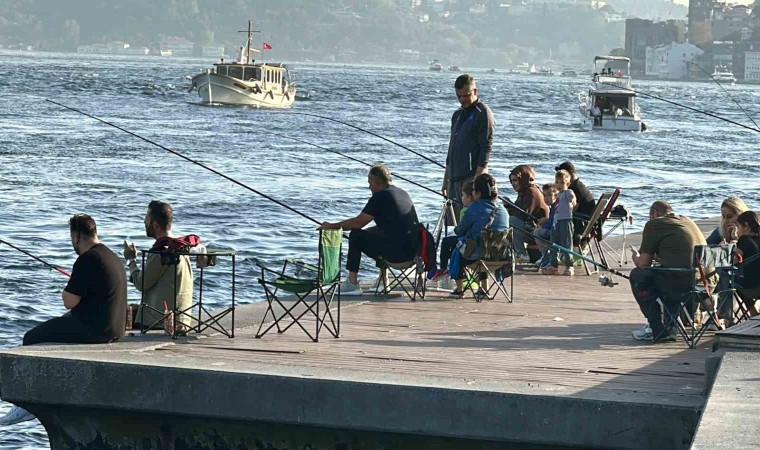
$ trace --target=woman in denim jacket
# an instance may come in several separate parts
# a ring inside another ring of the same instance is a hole
[[[462,297],[464,293],[463,286],[465,267],[477,261],[480,256],[482,247],[481,230],[487,228],[496,231],[503,231],[508,229],[508,215],[506,210],[498,200],[498,192],[495,179],[490,174],[481,174],[474,181],[473,195],[474,201],[467,209],[463,218],[454,231],[456,235],[465,240],[472,240],[478,244],[468,258],[461,257],[458,272],[452,275],[458,286],[450,295],[456,297]],[[479,292],[487,290],[487,277],[482,276]]]

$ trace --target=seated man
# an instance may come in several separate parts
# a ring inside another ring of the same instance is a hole
[[[191,307],[193,295],[193,274],[190,258],[186,255],[180,256],[178,265],[163,265],[160,253],[148,253],[145,259],[145,267],[140,271],[135,261],[137,253],[134,244],[124,241],[124,256],[127,260],[130,274],[129,279],[139,291],[144,290],[144,302],[148,307],[136,309],[133,316],[135,328],[142,326],[149,327],[154,325],[161,326],[166,306],[171,307],[176,294],[176,310],[186,312],[177,316],[177,321],[180,326],[180,331],[186,331],[191,324],[190,311],[184,311]],[[175,238],[172,232],[173,210],[169,204],[154,199],[148,206],[144,222],[147,236],[156,240],[151,250],[164,251],[167,239]]]
[[[113,342],[124,336],[125,328],[127,302],[126,277],[118,257],[99,240],[95,221],[88,215],[80,214],[72,217],[69,221],[71,243],[78,257],[74,264],[70,279],[62,294],[63,305],[70,311],[62,316],[51,319],[35,327],[26,333],[23,338],[23,346],[44,343],[97,344]],[[4,417],[0,418],[0,425],[8,425],[34,419],[34,416],[22,408],[14,407]]]
[[[362,291],[358,284],[358,274],[362,252],[376,261],[380,257],[389,262],[395,263],[408,261],[414,258],[417,239],[417,215],[412,200],[405,191],[393,185],[390,171],[386,166],[378,164],[371,167],[368,176],[368,182],[372,195],[361,213],[355,217],[335,223],[325,222],[321,225],[320,229],[339,229],[350,230],[347,260],[348,280],[341,284],[341,295],[361,295]],[[362,228],[374,220],[376,226],[366,229]]]
[[[686,217],[674,214],[670,205],[664,201],[655,201],[650,208],[648,221],[643,231],[641,246],[639,252],[632,248],[632,260],[635,266],[630,275],[631,288],[634,296],[648,322],[644,328],[633,332],[634,339],[652,341],[656,343],[676,340],[675,329],[666,329],[663,319],[663,314],[657,301],[658,297],[666,305],[673,305],[700,280],[698,272],[672,272],[649,270],[655,258],[665,268],[685,268],[689,269],[693,267],[694,247],[700,245],[707,245],[704,235],[695,223]]]

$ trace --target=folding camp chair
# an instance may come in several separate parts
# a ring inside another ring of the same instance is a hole
[[[426,292],[426,279],[423,261],[418,254],[411,260],[399,263],[395,263],[387,261],[382,258],[378,260],[378,266],[380,269],[380,275],[376,285],[374,294],[377,296],[390,294],[396,287],[400,288],[411,301],[416,301],[417,298],[424,299]]]
[[[476,283],[468,282],[467,284],[477,302],[486,299],[493,299],[497,293],[501,292],[509,303],[513,303],[515,262],[515,255],[512,240],[513,228],[502,231],[485,229],[481,231],[482,249],[482,257],[467,267],[467,276],[469,280],[486,278],[490,280],[485,295],[478,295],[482,288]],[[509,293],[504,285],[506,277],[510,280]],[[477,273],[481,277],[475,277]]]
[[[621,267],[627,263],[627,250],[626,246],[627,230],[628,224],[633,222],[631,217],[625,210],[625,213],[616,215],[615,213],[618,208],[615,208],[617,200],[620,194],[620,189],[618,186],[613,192],[608,202],[597,223],[597,227],[594,231],[592,237],[597,243],[599,248],[605,255],[605,261],[610,261],[610,256],[614,256],[614,260]],[[622,228],[622,242],[619,249],[615,249],[608,243],[607,239],[617,228]],[[612,227],[605,232],[604,226],[608,220],[611,221],[616,221]]]
[[[255,338],[260,338],[275,327],[280,334],[297,324],[311,340],[318,343],[320,331],[324,328],[334,337],[338,338],[340,334],[340,267],[343,235],[341,230],[319,230],[318,262],[315,266],[292,260],[286,260],[279,271],[268,268],[261,263],[257,263],[261,270],[259,282],[264,288],[268,305]],[[308,330],[303,323],[307,320],[315,320],[313,332]],[[281,297],[283,292],[296,298],[292,302]],[[337,312],[334,317],[331,308],[337,298]],[[273,321],[262,331],[270,315]]]
[[[692,284],[691,289],[683,293],[671,295],[663,295],[661,299],[664,308],[666,324],[663,333],[675,328],[689,348],[696,348],[699,341],[710,325],[715,325],[718,329],[722,328],[717,312],[718,305],[715,299],[719,298],[718,294],[710,284],[708,280],[715,273],[707,271],[721,269],[732,274],[728,284],[732,294],[730,298],[734,298],[736,290],[733,281],[733,273],[736,269],[734,261],[736,247],[734,243],[725,245],[695,246],[693,268],[671,268],[653,267],[652,270],[676,273],[685,273],[698,275],[698,281]],[[699,306],[703,309],[702,313],[707,315],[707,320],[703,319],[700,324],[696,317],[696,313]],[[660,336],[654,336],[655,341]]]
[[[600,244],[601,239],[594,238],[600,234],[599,230],[600,228],[599,220],[613,196],[613,193],[605,193],[601,195],[594,209],[589,217],[585,227],[580,236],[579,250],[583,253],[587,253],[588,258],[607,266],[606,258]],[[583,265],[587,275],[591,275],[598,272],[597,266],[594,266],[583,259]]]

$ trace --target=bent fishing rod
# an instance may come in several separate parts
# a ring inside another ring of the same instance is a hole
[[[39,257],[36,256],[27,251],[20,248],[0,238],[0,244],[4,244],[32,258],[67,277],[71,277],[70,273],[52,264],[47,262]]]
[[[720,120],[756,132],[760,132],[760,127],[756,128],[738,122],[707,111],[702,110],[667,99],[657,95],[651,94],[632,88],[622,88],[614,83],[598,82],[605,85],[611,86],[631,92],[637,95],[662,101],[672,105],[676,106]]]
[[[370,167],[373,165],[351,156],[330,148],[307,141],[287,135],[274,132],[269,133],[273,135],[318,148],[328,152],[333,153],[363,165]],[[411,184],[448,199],[442,192],[435,190],[424,185],[402,176],[392,171],[391,175],[397,178],[410,183]],[[454,203],[461,203],[459,200],[451,199]]]
[[[446,166],[418,152],[376,133],[357,126],[350,123],[329,117],[311,113],[299,112],[290,112],[287,114],[293,114],[309,116],[331,121],[362,131],[398,146],[440,167],[445,169]],[[537,221],[538,219],[505,197],[499,197],[499,199],[534,221]],[[446,198],[449,198],[440,192],[437,192]],[[461,203],[461,201],[451,199],[457,203]],[[409,179],[404,180],[411,182]],[[424,188],[430,190],[430,189],[426,187]],[[282,136],[289,138],[288,136]]]
[[[755,126],[756,128],[760,129],[760,127],[745,109],[741,105],[731,93],[715,78],[700,65],[690,61],[686,61],[687,65],[692,65],[696,67],[706,75],[719,86],[749,119]]]
[[[290,206],[239,181],[200,162],[190,158],[179,152],[168,148],[151,140],[110,122],[106,121],[86,112],[62,104],[49,99],[45,100],[49,102],[61,107],[78,113],[124,132],[143,141],[153,145],[185,160],[199,166],[260,196],[288,210],[297,214],[318,225],[323,223]]]
[[[395,145],[412,153],[442,168],[446,168],[441,163],[397,142],[396,142],[377,133],[365,129],[347,122],[329,117],[311,113],[301,112],[290,112],[286,114],[292,114],[301,115],[319,118],[341,124],[369,134]]]

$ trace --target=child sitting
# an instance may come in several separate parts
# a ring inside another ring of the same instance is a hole
[[[573,230],[573,209],[577,203],[575,195],[569,188],[571,180],[570,174],[565,170],[558,170],[555,176],[556,187],[558,192],[557,197],[557,205],[551,233],[551,243],[568,249],[572,248]],[[549,275],[555,275],[560,273],[559,264],[558,251],[556,247],[552,246],[547,256],[549,260],[549,265],[544,267],[540,272]],[[573,262],[573,257],[568,253],[563,251],[561,256],[562,262],[565,267],[562,273],[565,275],[574,275]]]
[[[432,278],[431,281],[436,281],[449,274],[448,265],[453,251],[459,238],[455,235],[443,237],[440,244],[440,267]],[[459,222],[463,218],[468,206],[473,202],[473,182],[471,181],[464,184],[462,188],[462,199],[463,207],[460,212],[459,217]]]
[[[550,205],[550,213],[548,218],[541,218],[537,223],[538,227],[534,229],[532,234],[536,237],[535,242],[541,254],[541,257],[537,264],[541,268],[548,266],[550,262],[548,256],[550,247],[551,233],[553,226],[554,218],[557,207],[557,190],[555,185],[551,183],[546,183],[542,188],[544,199],[547,205]]]

